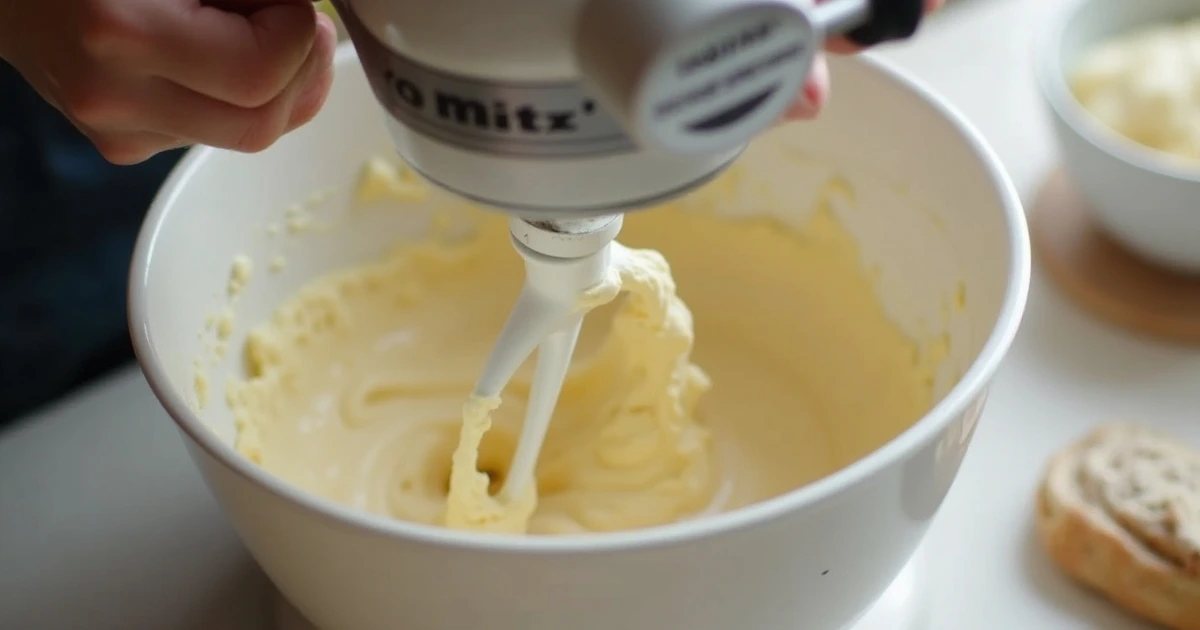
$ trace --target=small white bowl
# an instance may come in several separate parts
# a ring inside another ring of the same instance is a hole
[[[914,553],[956,474],[986,399],[987,388],[1016,332],[1025,306],[1030,270],[1028,236],[1020,203],[995,154],[962,118],[919,84],[871,58],[840,58],[831,62],[839,92],[818,122],[780,126],[755,142],[742,159],[745,177],[743,213],[777,206],[766,199],[790,199],[779,219],[795,221],[811,211],[821,183],[838,172],[856,187],[858,204],[839,211],[868,264],[878,265],[880,296],[897,323],[916,338],[945,333],[950,353],[934,384],[937,402],[923,418],[858,461],[814,483],[747,508],[661,527],[603,535],[520,537],[467,533],[387,519],[318,498],[271,475],[232,447],[232,418],[222,399],[223,374],[241,372],[240,352],[231,352],[211,373],[212,399],[201,412],[193,407],[194,360],[206,354],[205,318],[225,308],[231,261],[240,254],[261,262],[286,254],[288,266],[278,274],[257,273],[235,306],[239,323],[229,348],[241,348],[246,328],[264,322],[282,300],[319,273],[380,256],[400,239],[420,239],[444,195],[391,212],[353,213],[349,203],[363,160],[392,150],[380,111],[352,48],[340,48],[331,96],[317,119],[258,155],[246,155],[204,148],[191,151],[166,182],[145,220],[131,271],[129,311],[133,341],[148,382],[184,436],[190,453],[236,531],[277,587],[315,625],[326,630],[604,630],[843,629],[877,600]],[[265,228],[311,191],[329,188],[333,196],[313,211],[315,221],[341,221],[340,228],[272,238]],[[825,428],[854,435],[855,426]]]
[[[1193,0],[1071,0],[1059,11],[1039,34],[1035,47],[1035,70],[1042,98],[1051,116],[1063,168],[1088,203],[1096,219],[1115,240],[1149,261],[1185,272],[1200,272],[1200,164],[1193,168],[1155,150],[1125,138],[1092,117],[1075,98],[1068,82],[1075,62],[1092,47],[1115,36],[1137,29],[1181,18],[1200,17],[1200,4]]]

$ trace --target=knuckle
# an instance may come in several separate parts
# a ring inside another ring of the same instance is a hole
[[[126,9],[126,2],[84,2],[79,18],[79,41],[85,53],[96,59],[108,59],[125,57],[135,54],[143,38],[143,34],[135,21]]]
[[[109,162],[116,165],[131,165],[139,163],[153,155],[153,150],[138,143],[131,142],[116,138],[104,136],[93,138],[93,144],[102,157]]]
[[[300,104],[292,111],[290,119],[291,126],[297,127],[311,122],[319,112],[320,103],[314,99]]]
[[[285,76],[283,71],[275,65],[267,63],[254,63],[246,66],[244,70],[231,77],[231,95],[237,101],[232,104],[246,108],[257,108],[268,104],[282,92],[288,83],[289,77]]]
[[[284,132],[286,121],[277,107],[272,107],[254,118],[252,122],[244,131],[236,141],[233,148],[239,151],[249,153],[258,153],[270,147]]]
[[[306,124],[315,118],[323,106],[329,87],[329,80],[322,80],[308,89],[296,100],[290,113],[290,118],[288,128],[291,129]]]
[[[80,80],[65,91],[63,106],[69,117],[88,127],[102,126],[121,117],[126,107],[119,93],[114,89],[97,80]]]

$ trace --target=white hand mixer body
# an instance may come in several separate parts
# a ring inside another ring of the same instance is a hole
[[[535,466],[582,324],[596,291],[617,290],[612,265],[625,249],[613,240],[621,229],[622,213],[653,205],[704,184],[732,162],[750,139],[780,118],[801,88],[826,37],[845,35],[862,46],[910,37],[922,19],[924,0],[833,0],[813,6],[806,0],[438,0],[332,0],[356,48],[370,84],[386,113],[391,136],[399,154],[428,180],[460,196],[509,213],[513,244],[526,263],[526,282],[474,389],[475,398],[497,397],[519,367],[536,349],[537,361],[521,437],[499,498],[517,497],[532,483]]]

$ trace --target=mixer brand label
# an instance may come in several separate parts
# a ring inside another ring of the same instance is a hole
[[[756,5],[738,14],[712,21],[707,31],[683,40],[677,45],[664,51],[645,83],[641,109],[637,112],[642,128],[651,130],[662,144],[678,149],[709,150],[745,140],[773,123],[793,100],[807,73],[821,36],[806,12],[790,7]]]
[[[704,67],[720,61],[769,38],[776,29],[776,21],[763,21],[752,25],[733,35],[708,45],[700,51],[688,54],[679,62],[677,71],[679,76],[684,77]]]
[[[554,158],[593,157],[634,151],[636,147],[614,118],[606,113],[577,82],[538,83],[498,83],[443,72],[396,53],[373,36],[351,11],[343,11],[345,26],[353,37],[361,61],[375,94],[393,117],[410,129],[448,144],[472,151],[521,158]]]

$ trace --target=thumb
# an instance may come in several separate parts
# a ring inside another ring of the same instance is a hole
[[[152,60],[154,74],[202,95],[243,108],[257,108],[270,102],[289,85],[309,54],[316,31],[316,12],[308,0],[206,0],[205,4],[195,5],[171,2],[154,2],[162,13],[159,27],[155,31],[163,40]]]

